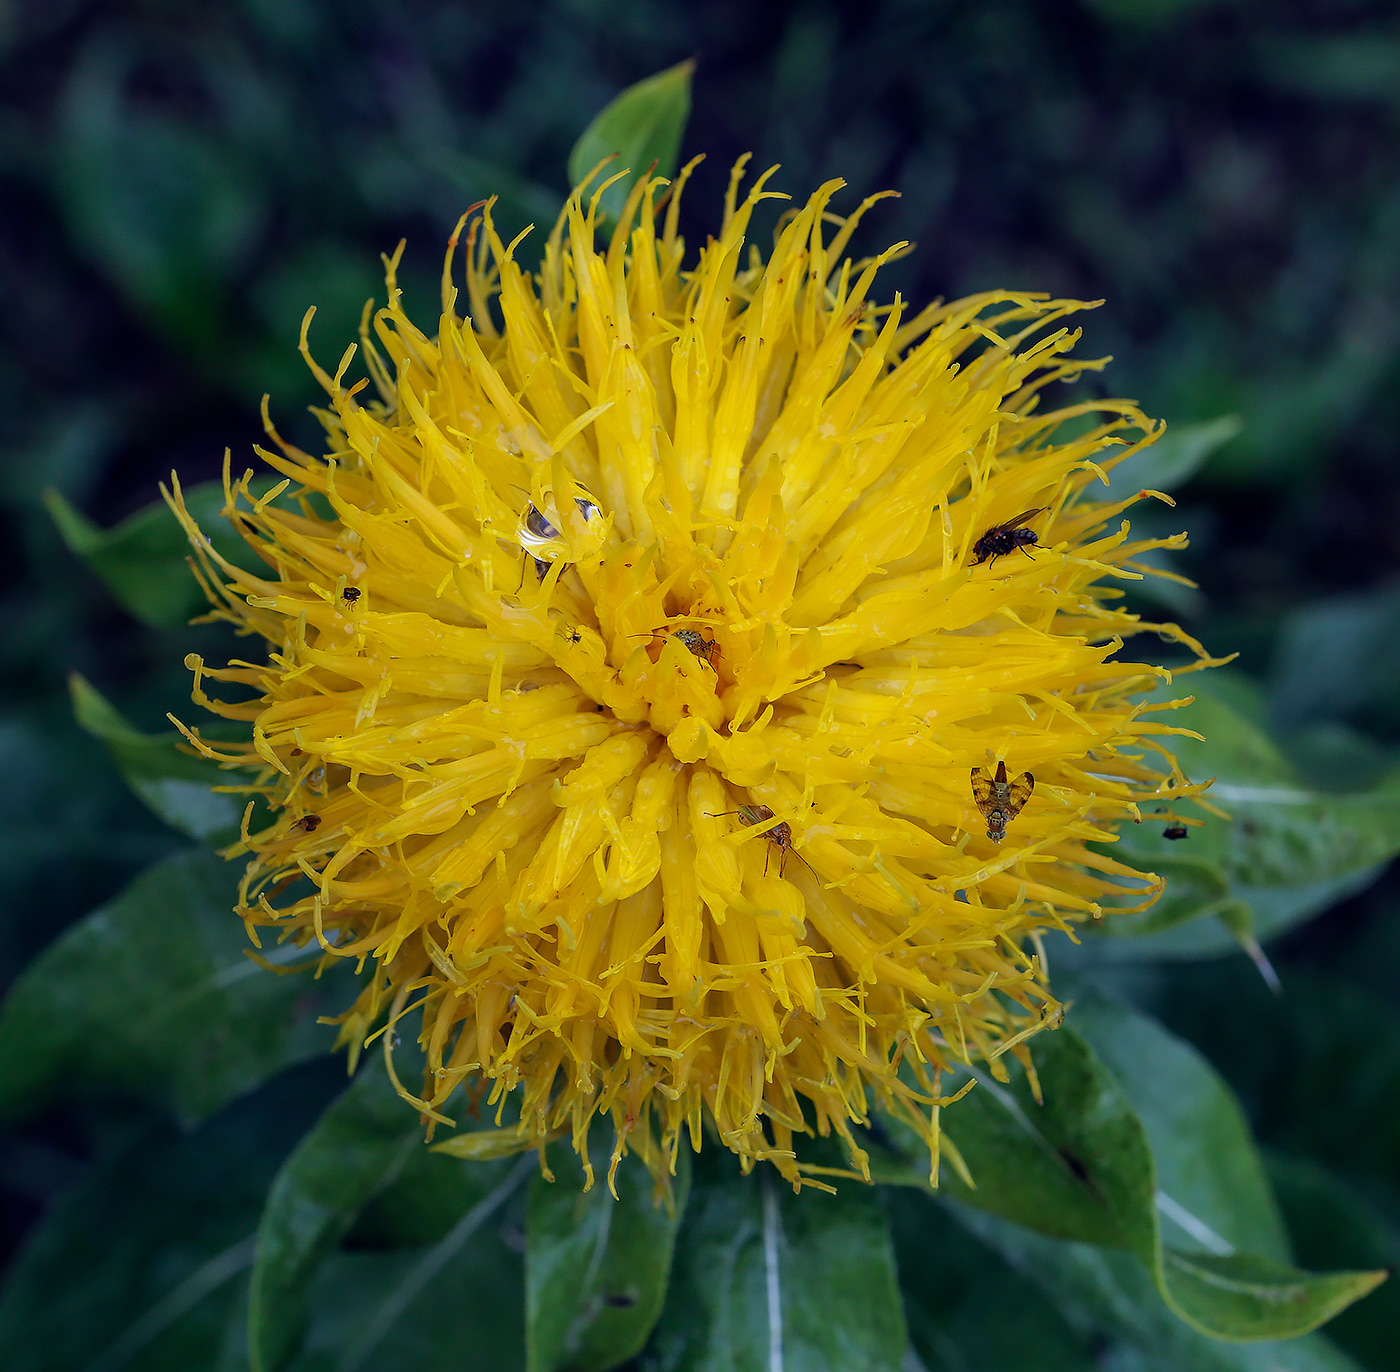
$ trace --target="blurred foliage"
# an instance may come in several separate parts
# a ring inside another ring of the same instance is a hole
[[[807,1211],[704,1158],[681,1229],[611,1246],[604,1235],[586,1264],[516,1165],[406,1152],[379,1079],[364,1075],[339,1096],[339,1067],[310,1063],[324,989],[255,969],[224,909],[228,874],[183,836],[229,822],[196,761],[177,751],[162,719],[188,699],[184,653],[225,651],[223,630],[172,628],[194,602],[154,486],[176,465],[188,486],[251,463],[263,391],[289,438],[312,441],[315,390],[294,347],[308,305],[317,355],[337,358],[381,281],[377,256],[405,236],[408,307],[431,315],[442,243],[465,206],[495,193],[504,231],[547,226],[561,204],[570,149],[593,114],[626,84],[698,57],[682,158],[705,152],[681,214],[692,240],[710,231],[731,160],[749,150],[793,192],[842,175],[847,201],[893,186],[856,246],[919,241],[886,282],[915,300],[1005,285],[1108,300],[1085,324],[1087,348],[1118,358],[1101,382],[1178,426],[1148,468],[1119,478],[1172,489],[1179,508],[1144,511],[1145,528],[1192,532],[1174,566],[1201,584],[1134,591],[1146,613],[1166,607],[1214,652],[1242,651],[1236,676],[1200,679],[1202,712],[1227,744],[1193,760],[1239,791],[1290,791],[1295,801],[1236,795],[1235,818],[1169,844],[1146,822],[1125,846],[1169,868],[1174,885],[1151,930],[1050,947],[1051,963],[1162,1018],[1153,1060],[1200,1113],[1173,1121],[1122,1083],[1167,1191],[1212,1233],[1315,1270],[1374,1269],[1400,1256],[1400,886],[1380,868],[1395,850],[1400,556],[1400,18],[1381,0],[984,0],[739,4],[737,0],[521,0],[507,10],[435,0],[249,0],[203,8],[160,0],[23,0],[0,11],[1,354],[18,398],[0,417],[0,514],[10,549],[0,649],[1,973],[8,984],[42,952],[1,1020],[0,1105],[26,1122],[0,1139],[4,1251],[31,1229],[0,1309],[0,1347],[16,1369],[245,1367],[249,1271],[266,1349],[304,1372],[477,1362],[524,1367],[528,1297],[553,1261],[586,1293],[569,1324],[532,1324],[531,1366],[635,1343],[660,1298],[654,1271],[677,1250],[667,1307],[646,1367],[722,1367],[770,1348],[753,1287],[796,1263],[788,1366],[899,1365],[898,1274],[912,1348],[927,1369],[1387,1368],[1400,1298],[1391,1282],[1312,1336],[1286,1344],[1213,1344],[1166,1311],[1150,1244],[1118,1252],[902,1186],[879,1197],[843,1187],[828,1228],[807,1236]],[[1244,1197],[1201,1192],[1171,1130],[1194,1138],[1202,1122],[1236,1161]],[[889,1311],[880,1347],[825,1347],[837,1311]],[[1112,1095],[1113,1051],[1084,1014],[1086,1078]],[[305,1150],[330,1158],[334,1195],[306,1189]],[[1266,943],[1279,994],[1236,947],[1251,935]],[[1232,1116],[1226,1085],[1239,1095],[1272,1185]],[[342,1128],[363,1116],[383,1124],[376,1151]],[[160,1006],[149,978],[164,970],[185,998]],[[464,1288],[478,1293],[471,1327],[451,1316]],[[616,1279],[644,1305],[605,1306]],[[1350,848],[1317,842],[1329,823]]]

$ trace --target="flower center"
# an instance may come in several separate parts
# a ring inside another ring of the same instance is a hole
[[[782,614],[792,603],[791,577],[785,594],[781,591],[787,541],[778,521],[766,521],[756,530],[743,521],[707,541],[688,530],[656,528],[652,539],[621,538],[590,499],[579,498],[559,516],[553,502],[530,506],[521,521],[520,542],[528,557],[519,597],[502,596],[503,622],[547,649],[556,662],[592,699],[626,723],[646,724],[664,738],[677,761],[694,762],[706,758],[741,785],[772,769],[771,755],[757,740],[773,713],[768,707],[792,690],[821,677],[823,666],[816,631],[791,631]]]

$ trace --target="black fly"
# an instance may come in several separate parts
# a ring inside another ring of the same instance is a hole
[[[985,561],[993,561],[1018,549],[1024,551],[1038,543],[1038,535],[1032,530],[1024,527],[1029,521],[1049,507],[1040,507],[1023,512],[1007,522],[995,526],[983,533],[974,545],[972,566],[976,566]]]

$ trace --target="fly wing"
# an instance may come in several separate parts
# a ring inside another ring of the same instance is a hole
[[[1023,526],[1036,516],[1049,507],[1038,507],[1023,512],[999,527],[1004,530],[1012,530]]]
[[[984,769],[975,766],[971,771],[971,785],[973,797],[980,811],[985,815],[993,807],[993,783],[991,778]]]
[[[1030,772],[1023,772],[1011,783],[1009,797],[1002,807],[1008,820],[1015,817],[1021,810],[1034,790],[1034,777]]]

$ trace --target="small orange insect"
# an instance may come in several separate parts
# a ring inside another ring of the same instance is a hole
[[[1034,789],[1034,776],[1025,771],[1013,781],[1009,781],[1004,761],[998,760],[995,776],[990,776],[982,767],[971,768],[971,784],[974,800],[987,822],[987,838],[998,844],[1004,839],[1007,824],[1019,814]]]

